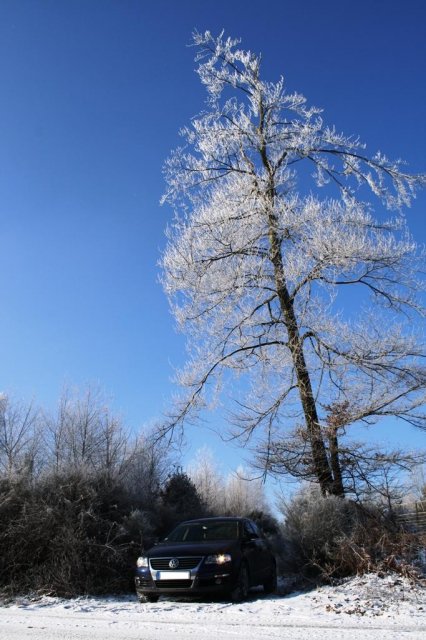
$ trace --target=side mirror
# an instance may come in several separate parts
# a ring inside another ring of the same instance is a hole
[[[243,542],[247,543],[253,542],[259,539],[257,535],[253,533],[250,533],[246,535],[245,534]]]

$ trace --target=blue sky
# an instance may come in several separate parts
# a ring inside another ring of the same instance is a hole
[[[244,47],[263,52],[263,75],[273,81],[283,74],[289,90],[302,92],[311,103],[324,108],[325,120],[346,133],[359,134],[371,150],[406,159],[412,172],[425,171],[426,40],[424,36],[426,5],[423,0],[322,0],[252,2],[167,0],[1,0],[0,5],[0,315],[0,389],[53,408],[64,384],[96,383],[113,396],[112,406],[133,429],[160,418],[173,390],[170,381],[173,371],[185,358],[183,337],[177,334],[158,280],[158,263],[171,210],[158,204],[163,190],[162,165],[170,150],[179,143],[178,130],[203,108],[204,92],[194,72],[194,50],[187,46],[194,28],[241,37]],[[425,197],[422,193],[408,214],[411,228],[418,242],[426,242]],[[188,438],[192,450],[206,442],[221,457],[224,446],[206,430],[189,429]],[[424,434],[394,427],[392,433],[382,432],[382,437],[415,446],[424,446]],[[234,467],[242,454],[228,446],[223,463]]]

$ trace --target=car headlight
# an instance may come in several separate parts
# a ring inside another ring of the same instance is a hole
[[[231,562],[232,559],[230,554],[225,553],[223,554],[211,555],[205,558],[205,564],[210,564],[223,565],[223,564]]]
[[[138,568],[145,568],[149,566],[148,563],[148,559],[147,557],[139,556],[136,563]]]

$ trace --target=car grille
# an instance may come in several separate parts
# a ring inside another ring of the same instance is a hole
[[[178,557],[174,558],[170,557],[164,558],[151,558],[150,563],[152,569],[157,570],[188,570],[196,568],[200,563],[203,557]],[[179,561],[179,565],[173,569],[168,565],[173,558]]]
[[[191,580],[162,580],[155,582],[156,587],[160,589],[187,589],[191,588],[193,581]]]

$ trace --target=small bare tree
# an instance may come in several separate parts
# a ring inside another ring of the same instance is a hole
[[[224,479],[216,465],[211,451],[205,448],[198,451],[193,462],[188,469],[188,474],[195,486],[207,510],[214,514],[220,515],[224,513],[226,489]]]
[[[188,474],[193,482],[207,510],[213,514],[220,515],[237,515],[246,516],[254,512],[260,512],[269,513],[269,507],[265,496],[264,485],[261,478],[252,475],[241,466],[233,472],[225,476],[220,471],[210,450],[202,447],[197,453],[193,463],[188,469]]]
[[[0,394],[0,472],[10,479],[17,474],[28,473],[32,474],[39,449],[39,413],[32,403],[26,403],[13,400],[5,394]]]
[[[224,512],[233,515],[237,515],[246,516],[254,512],[262,512],[269,513],[269,509],[265,495],[263,481],[259,478],[252,478],[241,466],[235,472],[229,475],[226,480],[224,496]]]
[[[114,474],[126,460],[129,437],[118,418],[113,416],[109,407],[100,391],[89,387],[81,393],[75,392],[65,389],[60,399],[57,414],[53,417],[47,417],[45,435],[47,447],[50,453],[56,471],[78,469],[85,469],[89,471],[101,471],[107,474]]]
[[[418,264],[423,256],[409,234],[400,208],[407,206],[426,178],[408,174],[399,161],[391,161],[381,153],[370,156],[357,138],[345,136],[324,123],[320,110],[307,106],[304,96],[286,92],[282,77],[276,84],[262,79],[260,56],[238,48],[238,41],[207,33],[193,36],[198,50],[198,73],[208,92],[207,109],[181,132],[186,144],[171,155],[165,170],[168,186],[164,200],[172,203],[177,213],[162,262],[164,285],[179,325],[189,336],[192,356],[177,380],[187,391],[163,430],[166,434],[205,407],[226,372],[235,372],[252,383],[246,397],[237,396],[238,408],[233,418],[239,436],[245,444],[264,428],[267,455],[291,425],[303,425],[313,473],[323,493],[341,495],[344,491],[331,449],[327,447],[327,405],[350,403],[350,423],[375,420],[391,415],[423,428],[426,374],[423,345],[414,331],[413,315],[423,311],[416,295],[421,285]],[[339,313],[340,292],[351,287],[358,297],[356,317]],[[362,198],[365,186],[397,215],[385,218]],[[322,198],[305,188],[306,178],[312,171],[317,188],[324,188]]]

